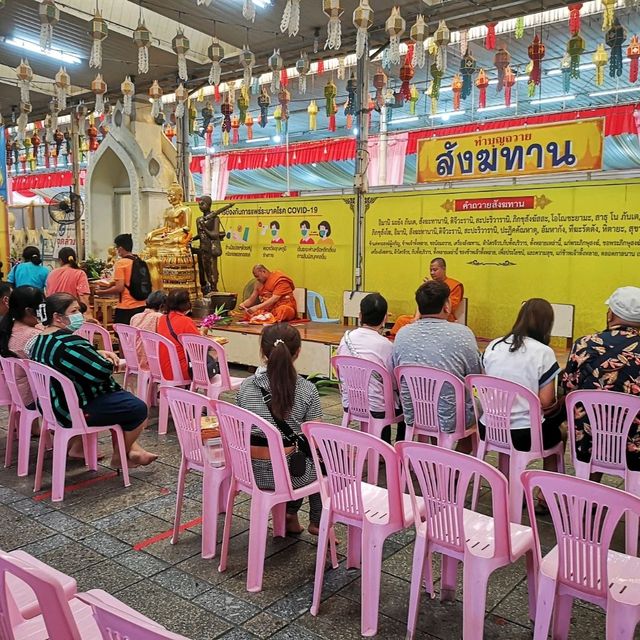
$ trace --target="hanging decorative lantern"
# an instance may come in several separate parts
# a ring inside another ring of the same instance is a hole
[[[517,79],[516,75],[510,65],[504,70],[504,76],[503,80],[505,95],[505,107],[511,107],[512,90],[515,85]]]
[[[149,70],[149,49],[151,45],[152,35],[150,31],[146,26],[145,22],[141,19],[137,27],[133,33],[133,40],[138,48],[138,74],[146,74]]]
[[[271,88],[271,93],[275,94],[279,91],[280,87],[280,73],[283,68],[283,60],[280,54],[279,49],[274,49],[273,55],[269,58],[268,63],[270,69],[272,73]]]
[[[245,125],[247,129],[247,140],[252,140],[253,138],[253,129],[254,121],[253,117],[249,114],[248,113],[245,119]]]
[[[402,82],[400,92],[405,101],[409,101],[411,96],[410,91],[410,82],[413,78],[415,72],[411,62],[412,56],[408,53],[405,57],[405,59],[399,71],[399,77]],[[410,45],[411,48],[414,45]]]
[[[441,20],[439,24],[438,28],[434,34],[434,41],[437,47],[436,59],[436,63],[439,71],[445,72],[447,65],[447,48],[451,38],[450,31],[444,20]]]
[[[244,18],[248,21],[254,22],[256,13],[255,5],[253,0],[243,0],[243,9],[242,13]]]
[[[212,63],[209,75],[208,81],[210,85],[214,85],[214,94],[216,103],[220,101],[219,87],[221,76],[221,67],[220,62],[224,57],[225,53],[223,48],[218,41],[217,37],[213,37],[212,42],[208,49],[208,56]]]
[[[174,137],[176,136],[176,132],[174,128],[173,128],[171,124],[169,124],[166,128],[164,132],[164,135],[172,142]]]
[[[231,131],[231,116],[233,112],[233,106],[229,100],[229,96],[227,95],[226,99],[221,105],[220,109],[223,116],[223,120],[221,128],[223,145],[228,147],[229,143],[229,135]]]
[[[525,28],[524,17],[520,15],[516,20],[514,35],[516,39],[521,39],[524,35]]]
[[[593,56],[592,60],[596,67],[596,75],[595,82],[597,86],[601,86],[604,82],[604,68],[608,61],[608,55],[604,47],[603,43],[598,44],[595,52]]]
[[[280,72],[280,83],[281,87],[288,87],[289,80],[288,75],[288,71],[287,69],[284,65]]]
[[[268,110],[271,103],[271,99],[266,89],[266,85],[263,85],[260,94],[257,99],[258,105],[260,109],[260,118],[259,123],[261,128],[263,128],[267,125],[268,119]]]
[[[494,50],[496,47],[496,30],[497,22],[491,22],[487,24],[487,33],[485,39],[485,48],[488,50]]]
[[[281,109],[281,113],[284,129],[285,135],[288,130],[289,108],[289,104],[291,99],[290,93],[286,87],[282,87],[278,94],[279,104]]]
[[[324,73],[324,59],[320,58],[317,63],[317,75],[321,77]]]
[[[227,96],[229,100],[232,105],[235,105],[236,100],[235,99],[236,82],[235,80],[231,80],[227,82]]]
[[[239,133],[240,121],[238,116],[234,115],[231,119],[232,139],[232,144],[238,144],[239,140]]]
[[[240,61],[242,66],[244,70],[244,84],[248,89],[251,84],[251,80],[253,73],[253,68],[255,64],[255,56],[249,48],[248,44],[245,44],[240,54]]]
[[[340,18],[344,11],[340,3],[340,0],[323,0],[323,11],[329,18],[327,29],[327,39],[323,48],[333,50],[339,50],[341,46],[341,25]]]
[[[453,107],[455,111],[459,111],[461,104],[461,95],[463,82],[460,74],[457,73],[453,76],[451,88],[453,96]]]
[[[604,11],[603,14],[603,18],[602,31],[607,31],[613,26],[614,22],[616,0],[600,0]]]
[[[384,98],[383,91],[386,86],[387,82],[387,76],[380,66],[373,77],[373,85],[376,90],[375,98],[375,102],[379,109],[384,106]]]
[[[506,69],[510,64],[511,56],[507,49],[502,46],[496,50],[494,57],[494,65],[497,69],[498,77],[497,92],[502,92],[504,85],[504,74]]]
[[[25,138],[26,129],[28,121],[28,117],[32,110],[32,106],[30,102],[20,102],[20,114],[18,118],[18,141],[23,142]]]
[[[571,78],[580,79],[580,58],[586,49],[586,41],[577,31],[570,39],[567,44],[567,52],[570,58],[571,67]]]
[[[16,69],[16,73],[18,80],[18,86],[20,89],[20,99],[22,103],[30,103],[30,97],[29,93],[30,89],[30,84],[33,78],[33,72],[27,59],[21,59],[21,62]]]
[[[527,65],[525,69],[525,73],[530,77],[527,84],[527,91],[529,98],[533,97],[535,93],[536,87],[535,83],[531,79],[531,75],[534,65],[534,64],[531,60]]]
[[[317,128],[317,114],[319,110],[317,104],[315,100],[311,100],[307,109],[309,120],[309,130],[314,132]]]
[[[130,77],[131,76],[126,76],[125,80],[121,84],[121,91],[123,95],[123,110],[126,115],[130,116],[132,112],[133,98],[135,94],[135,86]]]
[[[610,77],[614,78],[622,76],[623,66],[623,58],[622,47],[626,39],[626,31],[616,16],[612,27],[607,32],[605,38],[605,42],[611,49],[609,72]]]
[[[53,31],[54,26],[58,23],[60,16],[60,12],[54,0],[42,0],[42,1],[39,7],[39,13],[41,25],[40,34],[40,46],[42,50],[51,50]]]
[[[148,91],[148,94],[152,100],[152,109],[151,114],[154,119],[158,117],[161,111],[162,107],[161,98],[163,94],[163,90],[159,85],[157,80],[154,80],[151,86]]]
[[[89,141],[88,147],[90,152],[94,152],[98,149],[99,145],[98,140],[98,130],[95,124],[93,116],[91,116],[89,126],[87,129],[87,137]]]
[[[485,71],[483,68],[481,68],[476,79],[475,84],[479,91],[478,104],[478,108],[486,108],[486,98],[487,88],[489,84],[489,80]]]
[[[468,48],[469,34],[468,29],[459,29],[459,48],[460,56],[464,55],[464,54]]]
[[[239,111],[239,118],[240,124],[244,124],[245,122],[250,101],[249,96],[248,87],[247,85],[243,85],[240,91],[240,95],[237,102]]]
[[[282,133],[282,109],[280,105],[277,105],[274,109],[273,117],[276,123],[276,134],[279,135]]]
[[[67,97],[70,86],[70,77],[65,68],[61,66],[59,70],[56,74],[54,80],[57,103],[57,108],[64,111],[67,107]]]
[[[630,61],[629,76],[629,82],[634,83],[638,81],[638,76],[640,53],[640,42],[637,35],[633,35],[632,37],[626,53]]]
[[[415,24],[411,27],[410,36],[411,40],[415,43],[415,47],[413,61],[414,66],[416,66],[422,69],[426,62],[425,42],[426,42],[428,35],[428,30],[424,18],[421,14],[417,15]]]
[[[546,49],[545,45],[541,42],[539,35],[535,34],[534,38],[531,44],[528,48],[528,56],[532,63],[532,69],[529,78],[531,83],[535,86],[539,85],[541,81],[541,62],[545,55]]]
[[[309,59],[307,54],[303,50],[300,57],[296,63],[296,69],[298,73],[299,78],[298,83],[298,89],[300,94],[305,94],[307,87],[307,76],[309,72],[310,68],[310,64]]]
[[[411,115],[416,115],[416,106],[420,99],[420,93],[415,85],[411,85],[410,93],[409,106],[409,110]]]
[[[583,6],[583,3],[574,3],[568,5],[569,13],[569,31],[571,36],[579,32],[581,28],[581,19],[580,12]]]
[[[186,81],[188,80],[188,72],[186,55],[190,48],[190,42],[181,29],[180,28],[172,41],[172,50],[176,53],[178,61],[178,76],[181,80]]]
[[[108,36],[108,28],[106,20],[101,16],[100,11],[96,9],[94,16],[90,22],[90,33],[92,40],[92,45],[89,63],[89,67],[100,69],[102,66],[102,41]]]
[[[464,99],[468,98],[471,94],[473,85],[473,77],[477,70],[477,66],[476,61],[468,49],[461,60],[460,67],[460,73],[462,77],[462,81],[461,98]]]
[[[431,114],[434,115],[437,113],[442,78],[445,72],[439,68],[435,61],[430,68],[432,79],[429,92],[431,100]]]
[[[400,39],[404,32],[406,27],[406,21],[401,15],[399,6],[394,6],[389,17],[385,23],[385,30],[389,38],[389,45],[388,49],[389,55],[389,59],[392,64],[400,64],[400,50],[399,52]]]
[[[185,103],[187,102],[189,95],[188,90],[184,86],[182,82],[175,91],[176,103],[176,118],[182,118],[185,113]]]
[[[338,79],[341,80],[345,80],[345,75],[346,71],[345,64],[345,56],[340,56],[337,58],[338,64],[337,70],[336,74]]]
[[[352,73],[350,78],[347,82],[346,88],[347,92],[347,102],[344,110],[347,120],[346,129],[352,129],[353,117],[356,113],[357,109],[356,105],[357,95],[357,81],[354,74]]]
[[[358,6],[353,13],[353,23],[357,30],[356,37],[356,56],[359,60],[368,50],[368,31],[373,23],[373,11],[369,4],[369,0],[361,0]]]
[[[337,88],[331,79],[330,79],[325,86],[324,90],[324,94],[326,101],[326,114],[329,119],[328,131],[336,131],[336,119],[335,115],[337,110],[335,101],[337,94]]]
[[[91,84],[91,89],[94,94],[96,98],[95,103],[95,110],[98,114],[102,114],[104,111],[104,95],[107,90],[107,86],[101,74],[99,72],[94,79]]]
[[[563,80],[563,91],[566,95],[570,92],[572,75],[572,61],[571,57],[568,52],[565,52],[561,61],[560,67]]]
[[[300,16],[300,0],[288,0],[284,10],[280,26],[281,33],[287,31],[289,36],[296,36],[299,30]]]

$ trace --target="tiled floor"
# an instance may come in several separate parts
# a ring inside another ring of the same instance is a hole
[[[160,454],[160,460],[149,468],[132,470],[132,487],[124,489],[119,478],[107,466],[92,474],[77,463],[69,463],[67,486],[80,484],[66,495],[64,502],[53,505],[48,499],[38,500],[32,493],[33,475],[19,480],[14,467],[0,470],[0,548],[7,550],[21,548],[78,579],[79,590],[102,588],[171,629],[195,640],[272,638],[280,640],[340,640],[360,637],[360,571],[345,569],[343,558],[339,569],[327,571],[320,616],[309,615],[316,549],[314,538],[305,533],[296,538],[268,539],[263,591],[252,595],[245,590],[248,534],[248,504],[239,496],[237,503],[227,572],[218,573],[218,559],[200,559],[200,526],[194,525],[183,532],[177,545],[171,545],[167,537],[137,552],[132,546],[171,529],[180,450],[173,432],[159,440],[154,423],[144,437],[144,445]],[[495,573],[489,584],[484,638],[518,640],[532,637],[527,611],[527,591],[523,561]],[[413,533],[409,530],[392,537],[385,546],[380,607],[379,638],[405,638]],[[444,604],[423,597],[417,637],[447,640],[461,637],[461,587],[455,602]],[[604,614],[590,605],[578,602],[574,607],[570,637],[585,640],[605,638]],[[200,517],[200,482],[196,474],[188,478],[183,523]],[[322,398],[326,421],[339,422],[341,411],[337,393]],[[551,544],[551,527],[543,526],[544,544]],[[0,449],[3,453],[6,431],[1,431]],[[343,553],[345,536],[343,530],[339,534]],[[32,471],[35,458],[35,439],[32,448]],[[45,474],[44,490],[48,489],[49,476]],[[98,477],[98,482],[79,484]],[[0,423],[6,426],[6,413]]]

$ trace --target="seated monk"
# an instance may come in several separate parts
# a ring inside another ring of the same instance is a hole
[[[456,322],[456,317],[455,313],[464,298],[464,289],[463,284],[458,281],[446,276],[446,263],[445,259],[441,257],[437,257],[430,262],[430,275],[432,280],[444,282],[449,286],[451,292],[450,295],[451,311],[447,319],[450,322]],[[402,327],[413,322],[420,317],[418,312],[416,315],[399,315],[396,321],[390,332],[394,337]],[[425,278],[425,283],[429,278]]]
[[[274,317],[275,322],[291,321],[297,317],[297,308],[295,299],[293,294],[295,286],[293,282],[289,277],[278,271],[271,272],[263,265],[256,265],[253,269],[253,275],[257,280],[253,293],[238,306],[252,316],[267,312],[271,313]]]

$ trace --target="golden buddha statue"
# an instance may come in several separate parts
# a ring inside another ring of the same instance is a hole
[[[147,253],[146,262],[149,269],[153,291],[163,289],[162,264],[158,256],[158,249],[154,246],[148,247]]]
[[[158,248],[160,254],[174,253],[179,254],[185,253],[187,245],[191,238],[190,225],[190,210],[183,202],[183,188],[175,181],[169,188],[167,195],[167,199],[172,206],[165,211],[163,226],[153,230],[146,236],[145,243],[149,248],[154,246]]]

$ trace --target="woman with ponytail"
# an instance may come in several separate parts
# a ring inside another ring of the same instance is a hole
[[[298,375],[294,363],[300,353],[301,339],[297,329],[284,322],[264,327],[261,337],[260,348],[265,365],[258,368],[255,373],[244,381],[238,393],[237,402],[239,406],[252,412],[279,428],[278,422],[285,422],[294,433],[301,433],[301,423],[321,419],[322,415],[319,395],[315,385]],[[274,488],[273,473],[266,438],[257,428],[251,437],[251,452],[254,475],[258,487],[267,490]],[[310,515],[309,534],[318,535],[322,507],[320,494],[309,495]],[[287,503],[287,532],[300,534],[304,529],[299,522],[298,513],[302,503],[302,499]],[[305,486],[316,480],[315,468],[311,459],[307,458],[305,472],[301,477],[291,476],[292,486],[298,488]],[[295,450],[295,442],[283,434],[283,447],[288,459]]]
[[[26,246],[22,253],[23,261],[12,268],[6,280],[15,287],[26,286],[32,286],[44,291],[47,278],[50,270],[42,265],[42,260],[39,249],[34,246]]]
[[[85,272],[79,267],[76,253],[72,247],[63,247],[58,254],[58,258],[61,266],[49,273],[46,283],[47,295],[52,295],[56,293],[68,293],[73,296],[88,307],[89,303],[90,290],[87,276]]]

